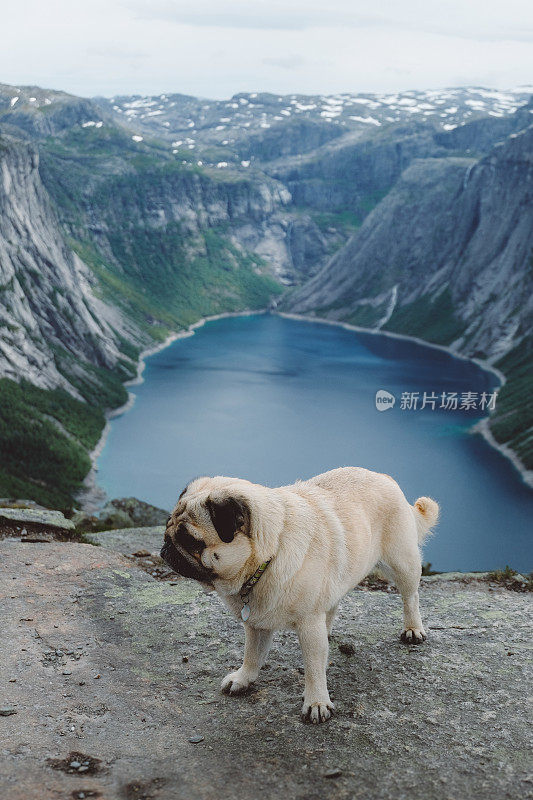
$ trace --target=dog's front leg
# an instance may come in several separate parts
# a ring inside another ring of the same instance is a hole
[[[273,631],[260,630],[244,623],[245,635],[245,644],[243,664],[239,669],[226,675],[222,682],[222,691],[234,695],[244,692],[257,678],[260,668],[266,659],[272,642]]]
[[[304,617],[296,626],[303,655],[305,672],[305,681],[304,702],[302,710],[303,717],[314,723],[323,722],[329,718],[334,707],[330,699],[327,686],[326,672],[328,653],[328,638],[326,618],[325,613],[316,616]]]

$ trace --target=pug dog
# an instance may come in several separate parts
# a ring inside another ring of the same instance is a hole
[[[315,724],[329,719],[334,708],[328,692],[326,676],[329,637],[339,601],[379,563],[388,568],[402,596],[404,619],[401,641],[417,645],[427,639],[420,615],[418,590],[421,573],[420,544],[438,520],[439,505],[429,497],[421,497],[411,506],[396,481],[388,475],[346,466],[288,486],[270,488],[241,479],[220,476],[196,478],[183,490],[167,524],[161,556],[175,572],[214,588],[232,614],[243,621],[245,637],[243,666],[223,678],[222,691],[231,695],[243,693],[256,679],[269,651],[274,631],[281,629],[296,630],[303,654],[305,673],[303,717]]]

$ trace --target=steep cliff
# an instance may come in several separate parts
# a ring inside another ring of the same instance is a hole
[[[528,332],[533,304],[525,278],[530,274],[530,258],[533,245],[533,215],[531,182],[533,178],[533,128],[529,128],[495,148],[488,156],[478,162],[459,158],[416,160],[402,175],[395,187],[371,214],[346,246],[334,256],[324,270],[286,299],[292,310],[300,312],[317,309],[331,317],[357,322],[360,314],[377,325],[389,308],[389,319],[379,326],[421,334],[430,332],[418,305],[409,320],[409,311],[420,298],[426,297],[428,303],[449,297],[455,320],[454,327],[433,336],[445,343],[455,342],[455,346],[468,354],[495,357],[505,352]]]
[[[513,134],[528,127],[531,123],[531,115],[533,111],[533,97],[530,97],[527,102],[520,106],[514,113],[500,117],[494,116],[485,116],[471,121],[447,131],[435,133],[435,141],[450,151],[454,151],[459,154],[479,157],[486,153],[498,142],[504,140]]]
[[[62,387],[79,396],[71,378],[82,371],[84,362],[108,368],[116,367],[119,355],[114,327],[125,325],[114,310],[94,295],[95,279],[90,270],[66,245],[57,217],[39,175],[39,154],[34,146],[3,136],[0,140],[0,280],[1,288],[0,323],[2,330],[0,341],[0,375],[16,379],[22,374],[35,385],[44,388]],[[60,369],[55,359],[58,349],[71,356],[74,375]]]
[[[458,126],[448,125],[443,129],[439,126],[417,118],[410,121],[380,127],[371,131],[350,131],[309,151],[305,151],[291,158],[279,158],[263,166],[266,171],[287,186],[296,205],[317,210],[342,212],[348,210],[362,221],[373,207],[387,194],[403,172],[417,158],[442,158],[451,155],[462,157],[478,158],[488,152],[496,143],[525,128],[531,123],[533,99],[527,104],[505,116],[487,116],[468,121]]]
[[[0,316],[0,491],[2,495],[29,496],[47,504],[68,505],[91,465],[87,453],[96,443],[105,422],[102,408],[119,405],[127,398],[121,380],[134,374],[137,349],[125,339],[141,340],[141,333],[113,307],[101,300],[95,274],[68,248],[57,215],[39,176],[39,157],[35,146],[3,135],[0,139],[0,273],[1,293]]]

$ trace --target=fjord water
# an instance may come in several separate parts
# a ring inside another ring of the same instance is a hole
[[[269,315],[257,315],[210,321],[190,337],[181,339],[147,359],[143,384],[134,387],[135,406],[112,421],[109,436],[98,463],[99,481],[110,497],[134,496],[169,510],[188,481],[198,475],[230,474],[272,486],[293,482],[341,465],[356,465],[393,475],[411,503],[420,495],[434,496],[442,507],[441,522],[424,549],[424,558],[437,570],[486,570],[510,566],[523,572],[533,569],[533,549],[530,531],[533,514],[533,494],[509,462],[470,430],[480,412],[400,409],[401,392],[489,392],[497,386],[497,378],[475,364],[413,342]],[[383,412],[376,411],[375,393],[383,388],[397,397],[395,407]]]

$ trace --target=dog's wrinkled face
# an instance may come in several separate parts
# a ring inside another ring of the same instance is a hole
[[[168,521],[161,556],[172,569],[184,577],[193,578],[212,587],[215,580],[232,580],[236,578],[250,556],[252,549],[250,539],[250,508],[242,497],[236,498],[229,489],[211,484],[213,479],[201,478],[190,483],[181,494],[177,504]]]

